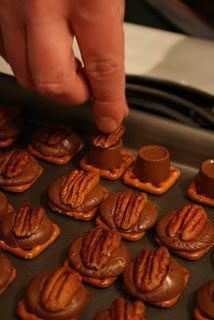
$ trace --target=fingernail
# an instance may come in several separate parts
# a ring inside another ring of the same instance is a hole
[[[111,117],[103,116],[98,119],[97,124],[100,130],[107,133],[110,133],[116,130],[119,125],[115,119]]]

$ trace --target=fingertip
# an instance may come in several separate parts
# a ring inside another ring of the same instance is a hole
[[[95,118],[96,124],[99,130],[106,133],[110,133],[116,130],[119,125],[117,121],[113,118],[109,116],[101,116],[97,118]]]
[[[118,99],[120,100],[112,101],[94,101],[93,107],[94,111],[94,116],[97,127],[103,132],[108,133],[110,133],[116,130],[118,126],[122,123],[124,117],[125,107],[124,100]]]

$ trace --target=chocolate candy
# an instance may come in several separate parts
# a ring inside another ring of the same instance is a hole
[[[122,142],[120,142],[115,146],[110,147],[106,148],[103,148],[103,149],[92,144],[91,145],[89,151],[87,155],[88,163],[96,167],[97,168],[108,170],[112,170],[120,166],[122,162],[122,152],[121,154],[122,148]]]
[[[189,197],[193,200],[210,206],[214,206],[214,159],[210,159],[205,161],[201,164],[200,169],[198,173],[195,178],[190,185],[187,192]]]
[[[197,296],[196,306],[194,312],[194,319],[197,320],[214,320],[214,280],[211,280],[203,285],[198,291]]]
[[[101,204],[100,209],[100,213],[97,219],[97,224],[105,228],[109,228],[114,229],[120,233],[122,238],[129,240],[134,241],[138,240],[144,236],[145,232],[151,228],[155,224],[157,220],[158,214],[156,207],[153,203],[149,201],[148,196],[144,193],[135,193],[129,190],[123,192],[119,192],[112,194]]]
[[[27,151],[19,149],[14,149],[14,150],[6,152],[0,154],[0,188],[4,189],[4,190],[12,192],[17,193],[23,192],[30,188],[30,187],[39,177],[43,173],[43,169],[38,163]]]
[[[71,127],[63,125],[58,125],[56,126],[51,126],[39,129],[34,135],[32,144],[30,144],[28,148],[31,154],[35,156],[48,162],[56,164],[64,164],[71,160],[74,155],[75,155],[83,148],[84,144],[81,138],[73,131]]]
[[[25,259],[31,259],[38,255],[56,240],[60,233],[59,227],[53,223],[51,221],[46,214],[42,207],[32,207],[29,203],[25,203],[20,207],[18,211],[12,210],[3,216],[2,217],[0,223],[0,247],[4,250],[8,251]]]
[[[70,319],[78,320],[88,303],[90,297],[89,292],[81,283],[81,278],[79,274],[73,270],[63,267],[61,267],[53,272],[40,275],[35,278],[29,283],[23,300],[18,305],[17,315],[23,320],[33,319],[52,320],[65,320]]]
[[[19,122],[20,109],[17,107],[9,107],[1,105],[0,108],[0,147],[3,148],[10,146],[16,139],[20,132],[20,120]]]
[[[106,230],[100,227],[98,227],[73,241],[70,248],[68,258],[65,263],[66,266],[69,266],[77,271],[81,274],[83,281],[100,288],[104,288],[110,286],[125,269],[130,259],[130,254],[128,248],[122,243],[120,234],[110,229]]]
[[[0,294],[4,292],[12,281],[15,279],[16,275],[16,271],[14,267],[13,267],[11,263],[1,251],[0,254]]]
[[[189,279],[189,273],[186,269],[170,256],[169,252],[165,247],[161,247],[155,251],[149,248],[144,248],[134,261],[131,261],[128,265],[123,275],[124,290],[133,297],[137,299],[160,307],[167,308],[175,304],[177,300],[182,293]]]
[[[143,147],[139,150],[136,162],[134,168],[134,173],[139,180],[143,182],[148,182],[154,185],[154,186],[158,186],[169,178],[170,172],[170,158],[168,150],[161,146],[153,145],[149,145]]]
[[[87,156],[82,159],[80,163],[81,166],[84,170],[98,173],[100,176],[110,180],[115,180],[121,177],[125,170],[130,166],[134,159],[133,155],[127,150],[123,149],[122,142],[122,137],[124,134],[125,130],[124,126],[120,126],[112,133],[108,135],[103,133],[98,134],[92,138]]]
[[[96,320],[145,320],[145,305],[140,301],[133,302],[133,303],[126,301],[122,298],[118,298],[112,303],[111,307],[107,310],[102,311],[93,319]]]
[[[107,189],[100,185],[100,178],[98,174],[94,173],[86,173],[81,170],[73,170],[69,175],[58,178],[50,187],[48,192],[49,198],[49,204],[52,209],[57,212],[74,218],[78,220],[85,220],[87,221],[93,218],[95,215],[101,202],[107,197],[108,193]]]
[[[125,174],[123,178],[124,182],[129,185],[150,193],[158,195],[163,193],[167,191],[176,181],[180,175],[180,170],[171,165],[170,161],[170,157],[169,153],[167,149],[161,146],[155,145],[149,145],[141,147],[138,153],[137,158],[134,164]]]
[[[214,243],[214,227],[213,223],[209,220],[206,212],[203,207],[196,205],[186,205],[177,211],[167,214],[160,219],[157,224],[156,229],[156,239],[159,244],[166,246],[178,255],[179,255],[189,260],[197,260],[209,251],[213,247]]]

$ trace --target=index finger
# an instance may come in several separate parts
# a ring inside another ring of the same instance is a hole
[[[85,67],[86,74],[90,83],[94,99],[94,114],[97,125],[102,131],[109,132],[113,131],[121,122],[127,111],[125,96],[125,82],[124,59],[124,33],[123,28],[124,4],[124,0],[95,0],[91,1],[85,0],[78,0],[74,8],[71,19],[74,32],[77,38]]]

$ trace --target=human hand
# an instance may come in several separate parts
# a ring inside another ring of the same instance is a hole
[[[124,116],[128,115],[128,110],[125,99],[124,47],[123,23],[124,9],[124,0],[21,0],[0,0],[0,53],[11,66],[18,83],[24,87],[35,90],[60,102],[68,104],[79,104],[85,102],[92,95],[95,121],[99,129],[105,132],[112,132],[121,122]],[[72,49],[74,35],[76,36],[84,63],[84,68],[78,68]]]

